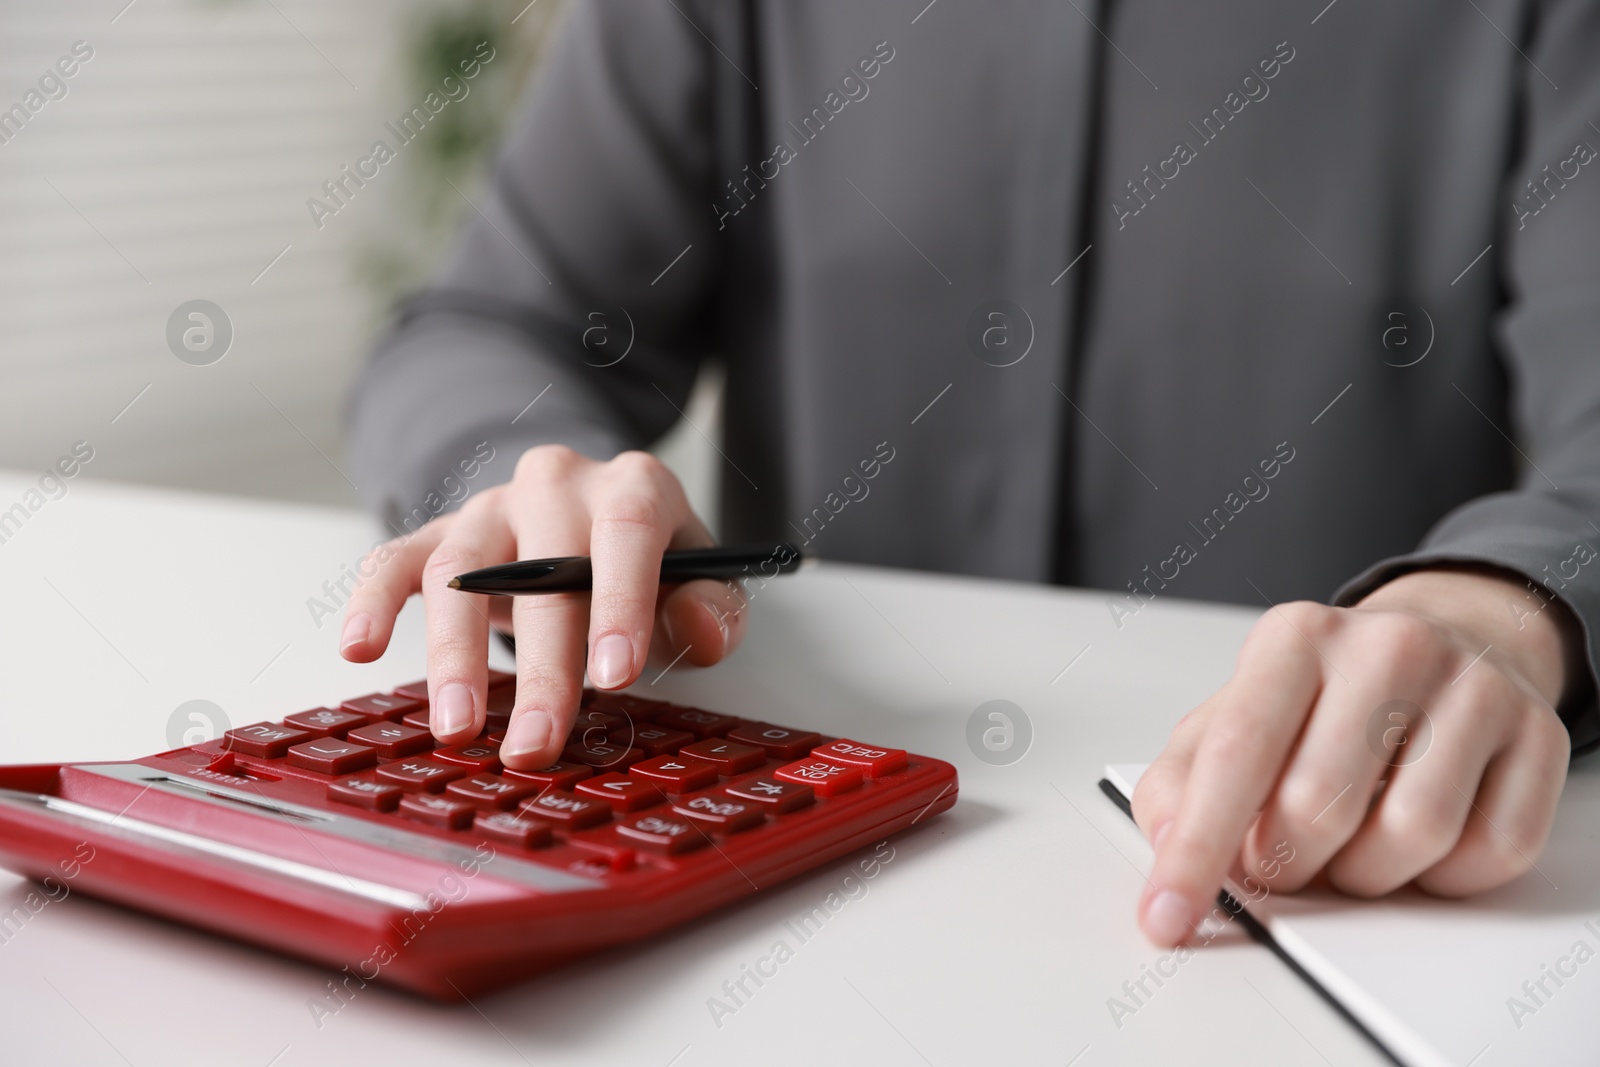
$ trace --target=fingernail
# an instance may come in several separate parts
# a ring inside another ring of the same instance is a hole
[[[370,635],[371,627],[371,621],[368,615],[364,613],[359,613],[349,617],[346,621],[343,628],[340,641],[340,651],[348,650],[353,645],[365,643]]]
[[[633,654],[632,643],[624,634],[610,633],[601,637],[595,644],[592,655],[591,679],[599,688],[615,688],[625,683],[633,669]]]
[[[1190,935],[1193,911],[1188,902],[1179,894],[1170,890],[1163,890],[1157,894],[1146,909],[1143,924],[1147,935],[1160,945],[1179,945]]]
[[[468,686],[460,683],[450,683],[441,687],[436,694],[433,706],[434,727],[442,734],[454,734],[470,728],[474,718],[474,710],[472,694]]]
[[[542,750],[547,743],[551,732],[551,721],[549,716],[541,711],[527,711],[513,718],[502,746],[502,757],[515,758]]]

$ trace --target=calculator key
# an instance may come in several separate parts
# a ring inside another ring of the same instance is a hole
[[[487,685],[489,689],[495,689],[503,687],[513,687],[516,679],[516,674],[492,668],[487,670]]]
[[[862,784],[863,772],[861,768],[818,757],[810,757],[786,765],[772,772],[775,778],[797,782],[811,786],[816,793],[825,797],[836,795],[857,788]]]
[[[688,797],[681,797],[673,804],[672,811],[705,829],[726,833],[735,833],[764,823],[766,815],[759,804],[731,796],[721,791],[717,791]]]
[[[718,770],[716,765],[693,759],[668,754],[635,764],[629,770],[630,775],[656,784],[668,793],[690,792],[715,784],[718,779]]]
[[[516,802],[538,793],[541,787],[533,782],[510,779],[495,774],[483,773],[448,783],[445,792],[447,797],[471,804],[477,808],[487,810],[506,809],[512,807]]]
[[[363,725],[368,721],[365,716],[344,711],[325,708],[317,708],[287,716],[283,719],[285,724],[305,731],[313,738],[334,736],[342,738],[351,727]]]
[[[617,834],[638,846],[669,854],[677,854],[689,851],[708,843],[706,836],[690,821],[678,815],[646,813],[630,816],[617,826]]]
[[[637,864],[637,854],[632,842],[618,836],[614,825],[608,824],[603,826],[566,834],[566,843],[588,854],[585,860],[581,861],[585,869],[579,873],[602,876],[608,873],[632,870]]]
[[[726,734],[729,740],[760,747],[773,759],[792,760],[808,754],[821,740],[821,735],[815,732],[800,731],[761,722],[746,722]]]
[[[575,740],[603,739],[612,730],[629,726],[631,720],[625,715],[608,711],[593,709],[587,709],[579,712],[574,722],[570,736]]]
[[[353,729],[346,736],[350,740],[373,747],[382,758],[397,758],[412,755],[432,747],[432,737],[430,731],[401,723],[381,721]]]
[[[543,769],[531,771],[522,771],[506,769],[501,772],[505,777],[533,782],[543,788],[567,791],[572,790],[577,783],[592,776],[593,772],[589,767],[558,761]]]
[[[757,777],[726,785],[725,791],[734,797],[754,802],[764,807],[771,814],[786,814],[808,806],[814,802],[814,791],[811,786],[793,781],[781,781],[768,777]]]
[[[695,741],[694,735],[688,732],[669,728],[654,724],[640,724],[632,727],[624,726],[611,732],[610,739],[613,743],[630,744],[649,758],[675,751]]]
[[[868,746],[849,739],[840,739],[814,748],[812,755],[825,759],[858,767],[870,778],[879,778],[905,769],[908,764],[907,755],[904,750],[890,749]]]
[[[281,724],[263,722],[227,731],[224,736],[224,747],[231,752],[263,758],[280,759],[291,746],[314,739],[311,733],[294,727]]]
[[[344,775],[373,766],[377,759],[377,752],[370,746],[329,737],[296,745],[287,750],[287,761],[289,765],[327,775]]]
[[[659,701],[622,694],[610,694],[587,691],[583,705],[585,709],[592,708],[596,710],[620,714],[636,722],[651,721],[663,712],[670,709],[671,705],[663,701]]]
[[[550,791],[522,803],[521,810],[531,815],[546,819],[559,828],[577,830],[609,821],[611,812],[610,804],[597,798],[576,796],[571,793]]]
[[[488,731],[479,739],[484,743],[498,746],[503,744],[506,734],[505,730],[496,730],[492,731]]]
[[[404,715],[425,705],[425,701],[402,696],[374,693],[344,701],[341,705],[341,710],[363,715],[371,722],[399,719]]]
[[[438,760],[462,765],[481,772],[493,772],[499,770],[498,746],[477,742],[437,749],[431,754]]]
[[[488,723],[493,727],[502,728],[508,724],[515,702],[515,689],[513,685],[500,688],[492,688],[487,692],[486,715]]]
[[[396,687],[393,695],[426,703],[429,695],[427,679],[423,679]]]
[[[474,821],[474,829],[485,836],[495,840],[529,849],[544,847],[550,843],[552,834],[550,822],[519,813],[497,812],[479,812]]]
[[[657,717],[656,722],[660,725],[691,732],[698,738],[722,736],[741,723],[740,719],[693,708],[680,708],[665,713]]]
[[[441,763],[425,757],[416,757],[381,765],[376,772],[378,779],[397,785],[408,792],[427,792],[436,793],[442,790],[447,783],[468,774],[468,768],[460,765]]]
[[[580,782],[574,791],[579,796],[597,797],[607,801],[617,812],[631,812],[663,802],[665,798],[660,788],[651,783],[614,773],[609,773]]]
[[[767,755],[761,748],[719,738],[709,738],[682,749],[681,755],[702,759],[716,765],[719,773],[724,776],[732,776],[757,768],[766,762]]]
[[[456,800],[429,794],[412,794],[404,797],[399,804],[399,811],[403,816],[443,829],[463,829],[472,823],[476,810],[470,805]]]
[[[329,783],[328,796],[330,800],[377,811],[387,812],[395,810],[404,792],[397,786],[377,781],[369,777],[357,776]]]
[[[588,743],[569,744],[563,751],[562,761],[607,770],[624,771],[644,757],[641,751],[608,741],[595,741]]]
[[[402,724],[426,731],[431,731],[430,709],[425,706],[417,710],[405,714],[401,720]]]

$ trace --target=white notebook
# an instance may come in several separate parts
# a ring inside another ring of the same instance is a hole
[[[1274,947],[1406,1067],[1503,1067],[1600,1064],[1600,759],[1580,759],[1570,771],[1552,836],[1534,871],[1497,890],[1465,900],[1440,900],[1410,888],[1377,901],[1360,901],[1329,891],[1310,890],[1294,895],[1271,893],[1245,909]],[[1145,764],[1108,765],[1102,787],[1128,800]],[[1238,885],[1227,888],[1241,901],[1246,897]]]

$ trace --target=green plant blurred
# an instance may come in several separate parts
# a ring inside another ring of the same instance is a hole
[[[465,198],[473,196],[507,125],[514,116],[519,98],[562,0],[460,0],[419,6],[403,33],[400,66],[401,111],[438,89],[447,76],[459,76],[458,64],[486,42],[494,49],[494,57],[470,83],[468,95],[444,108],[397,156],[398,180],[383,223],[356,241],[356,274],[385,312],[399,298],[425,283],[449,248],[462,221],[473,209]]]

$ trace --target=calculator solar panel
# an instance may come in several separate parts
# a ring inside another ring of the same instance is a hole
[[[78,867],[75,889],[349,972],[358,981],[382,981],[439,999],[457,999],[507,984],[582,954],[649,936],[909,827],[954,805],[959,785],[952,765],[884,746],[666,702],[588,691],[560,761],[536,772],[511,771],[497,760],[514,690],[512,676],[491,672],[489,727],[473,742],[441,747],[429,732],[425,681],[230,730],[217,740],[129,762],[0,767],[0,865],[43,879],[88,845],[95,859]]]

